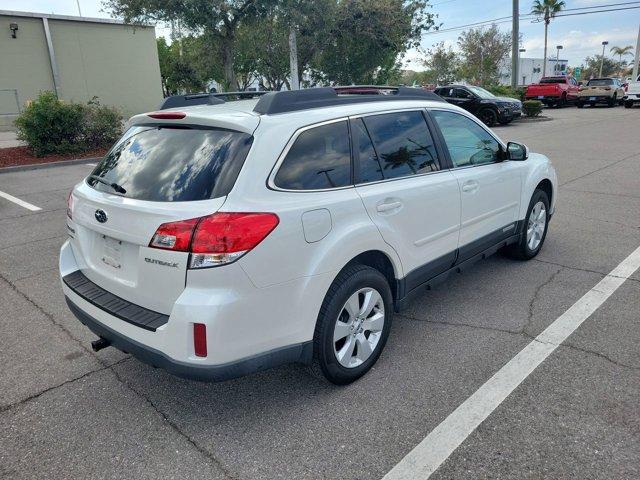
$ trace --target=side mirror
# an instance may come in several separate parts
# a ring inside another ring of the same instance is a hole
[[[513,142],[508,142],[507,147],[507,154],[509,160],[518,161],[523,161],[529,158],[529,149],[524,145],[519,143]]]

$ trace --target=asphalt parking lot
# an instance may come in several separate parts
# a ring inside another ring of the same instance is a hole
[[[353,385],[338,388],[319,381],[300,366],[288,366],[220,384],[188,382],[147,366],[111,348],[93,354],[88,343],[95,337],[68,312],[57,277],[57,253],[65,237],[66,195],[92,168],[84,164],[0,174],[0,191],[42,209],[34,211],[0,197],[0,478],[39,478],[380,479],[500,369],[640,246],[640,108],[545,110],[554,121],[515,124],[495,129],[502,139],[520,141],[553,159],[561,184],[557,207],[543,251],[534,261],[521,263],[496,255],[417,299],[395,321],[387,348],[373,370]],[[640,479],[640,271],[635,271],[477,427],[431,476],[436,479],[525,478]]]

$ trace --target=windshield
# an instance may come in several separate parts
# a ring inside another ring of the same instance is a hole
[[[474,86],[469,86],[468,89],[481,98],[486,99],[496,98],[495,97],[492,93],[480,87]]]
[[[94,189],[110,193],[117,192],[128,198],[152,201],[195,201],[224,196],[231,190],[252,143],[252,135],[224,129],[153,126],[135,126],[130,128],[96,167],[87,181]]]
[[[543,84],[549,84],[566,83],[565,77],[547,77],[549,78],[545,78],[541,79],[540,83]]]
[[[590,86],[609,86],[614,84],[612,83],[614,83],[612,79],[593,79],[589,81],[587,85]]]

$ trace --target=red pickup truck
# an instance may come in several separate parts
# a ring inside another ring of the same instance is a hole
[[[539,100],[548,106],[556,106],[561,107],[566,105],[567,103],[576,101],[579,88],[578,82],[573,77],[565,76],[555,76],[553,77],[543,77],[539,83],[528,85],[525,94],[525,100]]]

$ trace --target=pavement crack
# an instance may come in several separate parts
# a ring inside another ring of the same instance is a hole
[[[533,320],[535,312],[535,305],[538,300],[541,293],[543,289],[554,281],[557,276],[565,267],[560,266],[554,273],[549,276],[549,278],[539,285],[537,286],[531,299],[528,305],[528,314],[527,319],[522,327],[518,333],[521,333],[528,337],[532,337],[528,332],[528,328]]]
[[[65,381],[56,385],[47,388],[37,393],[33,394],[18,401],[0,407],[0,413],[3,413],[17,407],[34,400],[45,394],[86,378],[92,375],[109,369],[132,358],[128,356],[110,365],[104,365],[101,367],[87,372],[77,377]]]
[[[531,260],[538,262],[561,267],[566,269],[583,272],[596,274],[605,277],[618,278],[637,283],[640,283],[640,279],[630,278],[632,277],[624,277],[610,274],[610,273],[595,270],[576,267],[540,259],[535,258]]]
[[[415,321],[433,324],[459,327],[463,327],[482,330],[491,331],[509,334],[514,335],[521,335],[522,332],[514,330],[505,329],[501,329],[496,327],[490,327],[478,325],[469,324],[457,322],[449,322],[437,320],[433,320],[421,319],[402,313],[396,314],[396,316],[402,317],[412,321]]]
[[[638,153],[635,153],[622,158],[622,159],[613,162],[605,165],[599,168],[585,174],[572,179],[560,184],[561,187],[568,185],[578,180],[582,179],[595,173],[597,173],[611,167],[630,159],[639,155]]]
[[[239,480],[239,477],[230,472],[216,456],[208,450],[201,446],[189,435],[184,431],[172,420],[147,396],[128,382],[114,369],[110,369],[116,379],[122,383],[128,389],[138,396],[160,416],[173,431],[183,438],[199,452],[205,457],[212,462],[215,466],[224,476],[230,480]]]
[[[603,353],[574,345],[567,343],[563,343],[558,346],[573,350],[597,357],[603,359],[608,362],[616,366],[633,370],[640,371],[640,366],[631,365],[615,360],[609,356]]]
[[[12,290],[25,300],[57,327],[75,344],[98,360],[103,366],[107,365],[104,361],[91,350],[87,345],[76,338],[72,334],[65,326],[60,323],[49,313],[27,295],[19,289],[16,284],[0,273],[0,280],[4,281]]]

